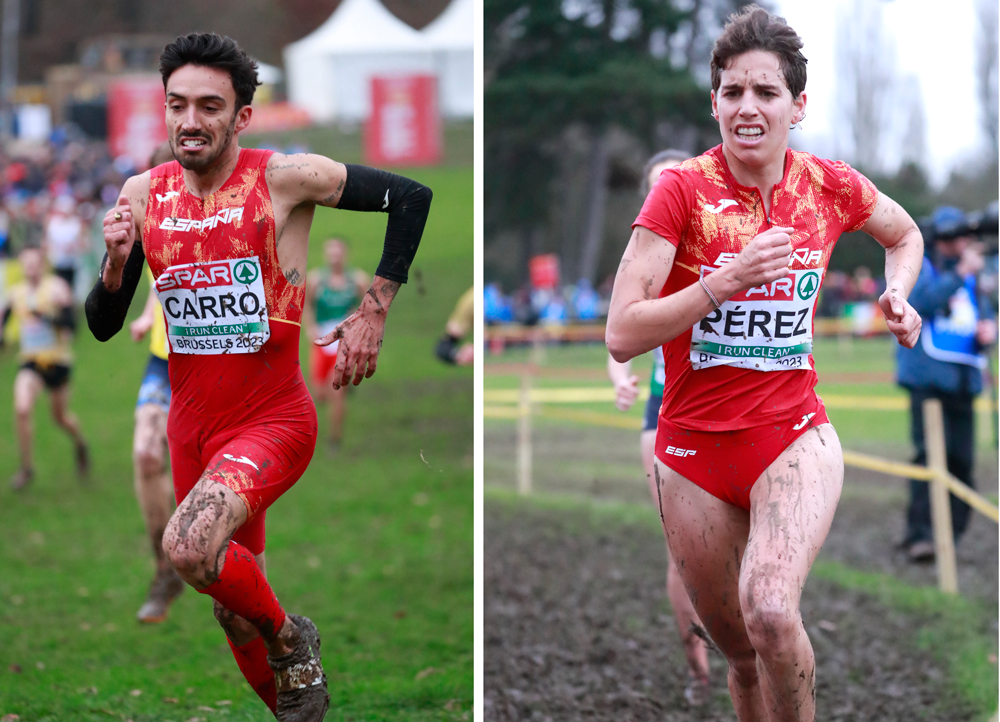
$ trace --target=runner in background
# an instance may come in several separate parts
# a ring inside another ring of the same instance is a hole
[[[439,340],[435,352],[439,359],[447,363],[457,365],[469,365],[473,363],[475,354],[475,347],[472,342],[461,344],[461,339],[473,330],[475,307],[475,287],[473,286],[462,294],[456,304],[446,324],[445,332]]]
[[[709,698],[709,670],[706,644],[695,630],[704,628],[696,613],[675,565],[671,560],[668,546],[666,588],[689,667],[689,680],[685,690],[685,699],[693,706],[703,705]],[[658,506],[659,500],[654,475],[654,452],[658,417],[663,397],[665,372],[662,348],[657,347],[652,350],[653,366],[650,382],[650,395],[646,405],[640,441],[641,459],[653,502]],[[631,373],[631,361],[617,362],[609,354],[607,363],[608,373],[616,391],[616,407],[622,411],[628,411],[638,398],[638,377]],[[648,160],[643,175],[642,194],[644,198],[663,170],[675,166],[689,158],[691,154],[678,150],[669,149],[657,153]]]
[[[76,469],[79,479],[85,479],[89,470],[89,452],[81,432],[78,419],[68,408],[72,361],[71,342],[74,329],[73,299],[70,287],[62,278],[45,272],[45,262],[41,248],[25,247],[19,255],[25,280],[11,287],[2,317],[3,325],[13,316],[18,320],[21,366],[14,381],[14,404],[20,455],[20,468],[10,481],[13,490],[21,490],[33,481],[35,474],[33,460],[33,412],[36,401],[43,388],[49,390],[53,420],[70,436],[74,444]]]
[[[331,332],[358,308],[371,280],[364,272],[347,266],[347,246],[341,239],[328,239],[324,245],[325,268],[310,272],[306,286],[306,302],[303,315],[309,338],[319,338]],[[327,346],[313,346],[310,355],[310,372],[314,396],[320,401],[328,404],[329,435],[327,445],[329,453],[336,453],[342,440],[346,401],[347,387],[333,388],[333,378],[339,342],[335,341]]]

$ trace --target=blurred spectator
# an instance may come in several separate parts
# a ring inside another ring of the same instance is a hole
[[[975,441],[973,401],[983,388],[984,349],[995,342],[997,330],[994,311],[981,293],[978,277],[984,267],[982,250],[961,210],[950,207],[939,207],[933,214],[933,237],[926,242],[927,251],[919,277],[908,300],[921,317],[923,322],[920,340],[914,349],[898,348],[898,383],[911,393],[911,436],[916,451],[914,463],[924,465],[926,461],[922,404],[925,400],[935,398],[941,401],[943,409],[948,471],[969,487],[974,487],[973,472]],[[903,543],[912,561],[931,561],[934,557],[928,483],[911,479],[906,538]],[[950,499],[954,535],[957,542],[969,524],[970,506],[952,495]]]
[[[584,278],[579,280],[577,284],[572,290],[571,298],[574,316],[581,321],[592,321],[597,319],[600,314],[600,298],[592,286],[589,280]]]
[[[487,324],[500,323],[509,323],[514,320],[514,311],[512,307],[511,300],[504,295],[499,283],[488,283],[483,293],[483,322]]]
[[[48,259],[55,274],[66,281],[72,291],[75,287],[75,280],[79,259],[88,249],[86,228],[77,213],[77,204],[70,195],[60,195],[53,204],[46,221],[44,242]]]

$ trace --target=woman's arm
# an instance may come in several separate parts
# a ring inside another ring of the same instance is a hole
[[[885,195],[880,193],[873,215],[860,229],[870,235],[885,248],[886,257],[885,272],[887,287],[878,302],[886,318],[888,327],[900,344],[907,348],[913,348],[919,338],[921,327],[920,316],[909,303],[907,299],[919,276],[923,260],[923,239],[915,222],[897,203]]]
[[[771,227],[750,241],[736,258],[703,279],[708,291],[698,282],[668,296],[658,298],[659,292],[669,276],[676,254],[675,245],[643,226],[636,226],[619,267],[612,294],[606,331],[606,342],[613,359],[621,363],[672,340],[706,316],[716,307],[709,293],[721,304],[731,296],[741,291],[774,281],[787,275],[791,251],[790,228]]]

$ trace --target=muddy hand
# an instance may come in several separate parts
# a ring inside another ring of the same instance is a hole
[[[907,348],[913,348],[919,339],[922,323],[919,315],[897,289],[890,287],[880,296],[878,303],[885,317],[889,330],[894,334],[901,345]]]
[[[333,388],[338,389],[350,383],[357,386],[365,378],[371,377],[376,371],[378,354],[381,348],[384,331],[385,315],[370,314],[360,310],[350,316],[330,333],[313,342],[319,346],[325,346],[339,339],[339,344],[333,378]]]

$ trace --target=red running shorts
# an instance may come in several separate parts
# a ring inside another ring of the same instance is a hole
[[[337,360],[337,353],[330,354],[322,347],[313,345],[310,354],[310,375],[315,389],[325,386],[330,384],[330,376]]]
[[[180,503],[204,475],[234,490],[245,503],[248,513],[246,521],[231,538],[257,555],[265,551],[265,510],[303,475],[312,457],[317,437],[317,422],[315,408],[304,384],[299,382],[302,391],[276,405],[255,409],[249,417],[235,420],[228,414],[214,416],[197,413],[177,403],[172,404],[167,430],[176,501]]]
[[[702,432],[682,429],[661,418],[658,424],[655,452],[656,458],[668,467],[719,499],[749,511],[751,490],[758,479],[786,448],[809,429],[829,422],[823,402],[813,393],[796,411],[794,417],[784,423],[731,431]]]

